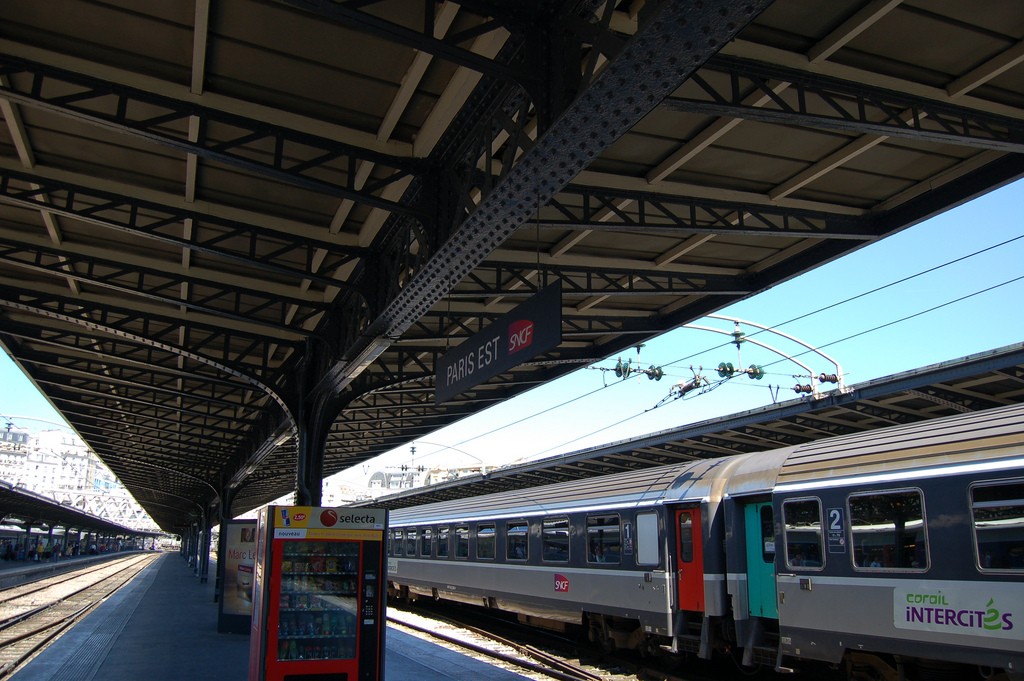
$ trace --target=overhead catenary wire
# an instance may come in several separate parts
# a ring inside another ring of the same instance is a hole
[[[776,329],[805,319],[902,284],[1011,244],[1024,238],[1022,234],[912,274],[770,326],[769,329]],[[902,317],[817,346],[821,348],[830,347],[907,321],[1020,281],[1024,279],[1024,274]],[[569,405],[613,387],[628,382],[624,380],[603,385],[596,389],[576,396],[552,406],[457,442],[454,446],[461,446]],[[635,413],[620,420],[535,453],[528,458],[534,458],[621,425],[646,414],[674,400],[665,400],[653,407]],[[666,363],[662,367],[678,366],[692,359],[713,351],[731,346],[734,341],[726,341]],[[690,399],[715,389],[732,379],[725,379],[709,383],[709,389],[688,396],[682,395],[678,399]],[[768,367],[788,361],[783,358],[763,365]],[[768,331],[758,330],[748,335],[753,336]],[[799,356],[812,352],[807,350],[794,356]]]
[[[1020,276],[932,307],[842,338],[824,344],[818,347],[827,347],[851,340],[882,329],[904,322],[908,320],[966,300],[1007,285],[1020,281],[1024,281],[1024,276]],[[583,434],[534,454],[535,457],[593,436],[611,428],[619,426],[654,410],[674,400],[664,400],[652,408],[646,409],[590,432]],[[711,388],[702,392],[701,395],[720,386],[733,379],[727,378],[711,384]],[[780,359],[765,365],[767,366],[788,361],[787,359]],[[526,420],[542,413],[551,412],[550,408],[521,420]],[[802,354],[810,354],[812,350],[805,350]],[[685,395],[676,399],[688,399]],[[473,438],[482,437],[485,433]],[[498,432],[499,428],[491,432]]]

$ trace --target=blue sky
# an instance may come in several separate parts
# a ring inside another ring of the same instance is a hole
[[[774,328],[821,350],[840,364],[849,385],[1024,341],[1024,322],[1020,302],[1024,295],[1024,181],[1019,181],[721,311],[719,315]],[[724,334],[679,328],[635,350],[628,351],[529,392],[416,442],[415,460],[406,446],[344,476],[354,481],[385,466],[412,463],[456,465],[481,461],[491,466],[554,455],[742,411],[796,398],[791,386],[808,379],[796,377],[802,368],[748,342],[738,351]],[[43,427],[30,419],[62,420],[5,354],[0,357],[0,413],[20,426]],[[666,401],[674,384],[703,375],[712,385],[718,381],[717,367],[720,362],[765,366],[766,376],[758,382],[741,376],[704,392],[695,389],[684,398]],[[664,366],[665,378],[654,382],[641,374],[622,381],[611,372],[619,356],[644,366]],[[806,349],[783,338],[743,324],[740,328],[757,340],[795,357]],[[802,354],[798,359],[816,373],[834,373],[834,365],[814,354]],[[732,322],[700,319],[696,324],[732,332]]]

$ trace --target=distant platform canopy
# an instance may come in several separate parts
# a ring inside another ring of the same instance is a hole
[[[865,432],[886,426],[906,424],[1024,402],[1024,342],[852,386],[848,390],[814,402],[798,399],[544,459],[517,466],[503,467],[488,473],[380,497],[364,505],[392,509],[530,487],[664,465],[774,449],[835,436]]]
[[[0,481],[0,525],[16,525],[24,529],[61,527],[65,531],[78,531],[103,535],[126,537],[151,537],[162,536],[160,532],[141,531],[108,521],[66,504],[59,503],[52,499],[18,487],[4,481]]]

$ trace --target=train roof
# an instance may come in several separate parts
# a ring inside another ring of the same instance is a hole
[[[794,489],[809,485],[836,484],[852,478],[913,478],[927,471],[933,474],[940,471],[954,472],[958,467],[970,465],[1002,468],[1019,465],[1024,458],[1024,405],[1013,405],[910,425],[894,427],[807,443],[791,448],[779,472],[777,488]]]
[[[391,512],[391,525],[396,526],[531,516],[561,512],[649,506],[665,502],[719,500],[723,495],[740,496],[837,484],[855,479],[912,478],[926,471],[953,471],[966,465],[1003,467],[1019,465],[1024,461],[1024,405],[1015,405],[920,423],[831,438],[770,451],[683,463],[666,466],[398,509]]]
[[[391,511],[390,524],[394,526],[532,516],[571,511],[650,506],[665,501],[700,500],[713,493],[715,482],[724,478],[727,470],[734,462],[751,455],[742,455],[720,459],[697,461],[579,480],[410,507]]]

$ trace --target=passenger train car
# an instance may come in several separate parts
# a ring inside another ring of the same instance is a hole
[[[819,662],[844,670],[849,678],[930,681],[936,679],[1024,679],[1024,406],[1015,406],[823,440],[764,452],[694,462],[396,510],[390,516],[389,587],[394,597],[447,599],[516,613],[521,620],[554,629],[576,624],[607,648],[627,648],[653,654],[735,655],[744,665],[771,664],[781,672]]]

